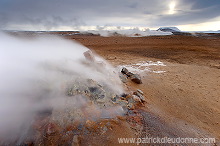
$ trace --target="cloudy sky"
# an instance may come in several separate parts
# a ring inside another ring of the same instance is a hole
[[[196,30],[194,31],[202,30],[200,31],[209,30],[220,30],[220,0],[0,0],[0,29],[21,30],[64,30],[87,29],[95,28],[98,26],[106,26],[111,27],[115,26],[126,27],[135,27],[155,29],[164,26],[177,26],[182,30],[189,31]]]

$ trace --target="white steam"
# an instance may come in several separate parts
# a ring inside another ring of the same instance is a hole
[[[1,39],[0,48],[0,139],[4,139],[7,138],[7,140],[21,138],[25,133],[25,132],[34,120],[35,113],[49,108],[58,109],[65,105],[62,97],[65,96],[65,89],[67,84],[76,80],[83,81],[87,79],[91,79],[97,82],[101,85],[107,86],[110,90],[116,94],[121,94],[123,91],[118,76],[114,73],[114,69],[100,57],[94,56],[105,65],[98,65],[87,61],[83,53],[89,49],[75,42],[56,37],[49,37],[25,39],[21,39],[1,33],[0,34],[0,41]],[[77,108],[86,105],[86,100],[79,98],[77,98],[69,104]]]
[[[82,33],[91,33],[96,35],[105,36],[103,37],[114,36],[118,36],[116,35],[120,36],[135,37],[147,36],[168,35],[172,35],[172,33],[170,32],[164,32],[159,30],[159,31],[147,29],[143,30],[138,29],[140,28],[126,29],[121,29],[120,27],[114,30],[110,30],[100,27],[99,27],[95,30],[91,30],[83,32],[82,30]]]

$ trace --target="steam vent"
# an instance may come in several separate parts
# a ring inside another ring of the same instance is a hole
[[[115,89],[114,83],[120,84],[124,88],[126,88],[126,82],[133,82],[134,84],[138,84],[142,83],[140,76],[137,74],[130,73],[125,67],[120,71],[122,72],[112,71],[110,66],[104,60],[100,60],[90,50],[83,53],[85,59],[82,63],[87,66],[92,66],[94,70],[99,70],[101,65],[102,72],[103,71],[110,76],[108,82],[98,81],[88,78],[82,78],[78,77],[73,80],[68,81],[63,85],[61,90],[63,94],[61,99],[55,101],[60,103],[58,104],[50,103],[52,106],[47,106],[41,110],[38,110],[34,115],[34,119],[31,124],[26,130],[24,137],[13,137],[13,143],[10,138],[1,142],[2,146],[6,144],[13,145],[15,144],[24,145],[86,145],[90,143],[103,142],[111,138],[116,144],[118,135],[122,136],[128,132],[123,130],[128,126],[136,127],[139,130],[139,126],[143,126],[142,116],[138,113],[137,109],[144,106],[145,100],[144,93],[140,90],[130,90],[124,91],[124,89]],[[51,94],[49,87],[46,91],[44,87],[44,94]],[[140,135],[142,131],[136,131],[136,135]],[[119,78],[120,83],[116,82]],[[116,135],[114,134],[116,129]]]

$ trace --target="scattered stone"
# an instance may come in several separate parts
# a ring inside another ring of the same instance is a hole
[[[128,102],[132,97],[132,95],[131,94],[127,94],[129,95],[125,95],[127,96],[125,97]]]
[[[85,57],[88,61],[95,62],[95,58],[92,52],[92,51],[89,50],[83,53]]]
[[[120,99],[122,100],[126,100],[126,97],[122,97],[121,95]]]
[[[120,96],[123,97],[125,97],[129,95],[125,93],[124,93]]]
[[[140,90],[138,90],[133,93],[133,94],[139,97],[142,102],[145,102],[145,97],[144,99],[143,92]]]
[[[127,106],[129,110],[134,110],[135,108],[133,104],[131,103],[130,102]]]
[[[90,97],[95,100],[102,99],[106,97],[106,95],[104,94],[106,94],[102,87],[98,86],[92,86],[94,87],[90,87],[88,88],[90,92]]]
[[[133,76],[134,74],[130,72],[129,71],[126,75],[129,77]]]
[[[110,99],[115,103],[117,99],[116,98],[115,96]]]
[[[143,91],[142,91],[139,89],[137,89],[137,93],[138,92],[142,95],[144,95]]]
[[[124,66],[121,71],[121,73],[128,75],[126,74],[129,72]]]
[[[119,77],[123,83],[126,83],[127,81],[127,76],[121,73],[120,72]]]
[[[142,81],[140,75],[136,74],[134,74],[128,71],[128,68],[127,70],[124,66],[121,71],[121,73],[127,76],[128,77],[130,77],[131,81],[132,81],[138,84],[142,84]],[[120,78],[120,75],[119,76]]]
[[[145,102],[145,100],[144,96],[140,96],[141,101],[144,102]]]
[[[123,100],[119,100],[118,102],[123,108],[123,106],[127,106],[128,102],[128,101]]]
[[[134,95],[132,95],[133,100],[137,102],[141,102],[141,100],[138,96]]]
[[[131,80],[134,82],[138,84],[142,84],[142,81],[140,75],[136,74],[132,74],[134,75],[130,76]]]
[[[114,60],[118,58],[114,56],[109,56],[108,58],[107,56],[107,60]]]

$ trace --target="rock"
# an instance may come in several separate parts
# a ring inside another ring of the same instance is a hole
[[[128,103],[128,102],[124,100],[120,100],[120,98],[117,103],[123,107],[126,107]]]
[[[125,93],[124,93],[120,95],[122,96],[120,97],[125,97],[129,95]]]
[[[119,77],[123,83],[126,83],[127,81],[127,75],[121,73],[120,72]]]
[[[138,90],[136,91],[142,95],[144,95],[143,91],[139,90],[141,89],[136,89]]]
[[[131,80],[134,82],[138,84],[142,84],[142,81],[140,75],[136,74],[134,74],[130,76]]]
[[[143,97],[142,95],[138,97],[140,98],[142,102],[145,102],[145,100],[144,96]]]
[[[141,99],[136,95],[132,95],[133,100],[137,102],[141,102]]]
[[[129,71],[126,75],[129,77],[133,76],[134,74],[130,72]]]
[[[139,97],[140,96],[142,95],[137,91],[136,91],[132,93],[134,94],[132,95],[135,95]]]
[[[134,82],[138,84],[142,84],[141,78],[140,75],[136,74],[134,74],[128,71],[128,68],[127,70],[124,66],[121,71],[121,73],[127,75],[125,76],[130,77],[130,79]]]
[[[121,100],[126,100],[126,98],[124,97],[120,97]]]
[[[109,56],[108,58],[107,56],[107,60],[114,60],[118,58],[114,56]]]
[[[117,97],[112,97],[111,100],[115,103],[117,99],[115,98]]]
[[[139,97],[142,102],[145,102],[145,99],[143,95],[142,92],[143,93],[141,90],[140,91],[136,91],[133,94]],[[139,92],[141,91],[142,93]]]
[[[112,95],[111,99],[113,103],[115,103],[121,98],[117,95],[113,96]]]
[[[128,75],[126,74],[129,72],[127,68],[123,67],[121,71],[121,73]]]
[[[90,97],[94,100],[102,99],[106,97],[106,94],[103,88],[99,86],[95,86],[91,87],[88,87],[90,93]]]
[[[127,94],[125,98],[128,102],[130,99],[132,99],[132,95],[131,94]]]
[[[95,58],[92,52],[92,51],[89,50],[83,53],[85,57],[88,61],[95,62]]]
[[[127,106],[129,110],[134,110],[135,108],[135,106],[131,103],[130,102]]]

